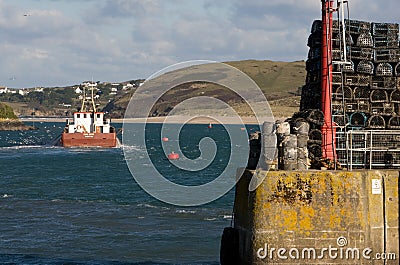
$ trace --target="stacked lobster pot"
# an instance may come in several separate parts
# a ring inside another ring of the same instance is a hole
[[[308,39],[309,52],[308,53],[308,58],[306,62],[306,67],[307,73],[306,77],[305,84],[302,88],[302,91],[300,105],[300,111],[311,109],[321,109],[321,55],[322,33],[322,22],[319,20],[315,20],[312,26],[311,33]]]
[[[337,19],[333,25],[332,52],[333,61],[343,61],[346,52],[347,64],[333,64],[332,89],[332,113],[334,121],[338,126],[350,129],[400,129],[400,59],[399,36],[399,25],[392,23],[375,23],[353,20],[345,20],[345,37],[346,49],[343,43],[343,30]],[[306,82],[302,89],[300,109],[302,111],[309,109],[321,109],[321,76],[321,52],[322,22],[316,19],[313,23],[308,41],[309,51],[306,66],[307,73]]]
[[[260,164],[261,168],[269,170],[270,169],[277,169],[276,167],[278,163],[277,140],[276,128],[276,124],[273,122],[264,122],[262,128],[261,141],[261,145]]]
[[[308,150],[307,146],[308,142],[309,123],[304,120],[297,120],[296,127],[291,126],[291,125],[288,121],[282,122],[277,122],[276,127],[276,132],[278,148],[278,168],[285,170],[307,170],[309,167]]]
[[[305,119],[301,118],[297,118],[294,123],[290,123],[287,121],[279,121],[275,123],[271,122],[265,122],[262,127],[262,132],[251,133],[249,142],[250,148],[247,168],[254,170],[258,168],[261,168],[265,170],[274,170],[278,169],[285,170],[307,170],[310,166],[308,149],[309,139],[309,133],[310,123]],[[321,142],[317,147],[321,148]]]
[[[333,26],[333,61],[343,61],[345,51],[347,58],[348,64],[334,64],[333,77],[332,75],[333,93],[332,112],[334,121],[341,127],[347,126],[348,129],[400,129],[400,89],[400,60],[399,37],[399,25],[391,23],[375,23],[353,20],[345,20],[345,29],[346,51],[343,47],[343,30],[336,20]]]
[[[310,165],[309,160],[313,161],[321,159],[322,155],[322,134],[321,127],[324,122],[324,116],[321,110],[315,109],[308,109],[295,113],[291,118],[287,120],[290,124],[291,130],[293,134],[297,136],[297,142],[298,158],[299,169],[306,169]]]

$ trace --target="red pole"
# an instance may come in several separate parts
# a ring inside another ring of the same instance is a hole
[[[322,0],[322,38],[321,61],[321,107],[324,114],[324,124],[322,127],[322,144],[323,158],[334,160],[335,158],[335,141],[336,133],[333,127],[331,109],[332,87],[332,43],[333,3],[335,1],[329,0]]]

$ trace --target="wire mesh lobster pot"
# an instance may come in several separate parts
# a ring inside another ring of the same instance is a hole
[[[309,83],[304,86],[303,85],[302,91],[302,95],[306,96],[307,97],[312,97],[316,96],[320,97],[321,95],[320,85],[317,83]]]
[[[348,86],[369,86],[371,81],[371,77],[370,75],[362,74],[357,74],[345,73],[344,76],[344,84]]]
[[[349,101],[347,100],[352,100],[353,98],[353,93],[352,89],[348,86],[344,86],[342,87],[338,87],[335,92],[335,99],[340,101],[342,99]]]
[[[310,159],[314,159],[317,160],[321,158],[322,158],[322,148],[321,144],[312,144],[308,146],[309,156]]]
[[[300,110],[303,111],[304,111],[310,108],[319,109],[321,108],[321,97],[319,96],[313,95],[313,96],[306,98],[301,98],[300,103]]]
[[[356,47],[351,47],[350,52],[350,57],[351,59],[366,60],[372,60],[373,58],[373,50],[372,48]]]
[[[337,74],[335,73],[333,74],[332,75],[332,84],[335,85],[341,85],[342,83],[342,78],[341,74]]]
[[[391,117],[388,122],[387,127],[389,129],[400,129],[400,117],[398,116],[393,116],[395,117]]]
[[[319,47],[313,47],[315,48],[310,48],[309,51],[308,55],[308,59],[313,60],[315,60],[320,59],[321,55],[321,48]]]
[[[387,102],[388,102],[388,95],[386,91],[384,90],[373,90],[370,95],[370,100],[372,103]]]
[[[352,34],[358,34],[366,32],[370,32],[371,28],[371,24],[370,22],[354,20],[347,20],[346,18],[345,22],[346,30]]]
[[[368,118],[366,114],[362,112],[355,112],[351,114],[349,120],[349,125],[353,127],[365,127],[367,122]]]
[[[307,84],[312,83],[316,83],[320,82],[321,78],[321,74],[317,72],[308,72],[306,76],[306,82]]]
[[[371,61],[363,60],[358,63],[357,70],[358,73],[373,74],[374,70],[374,65]]]
[[[306,62],[306,70],[309,72],[319,72],[321,69],[321,64],[320,60],[312,60],[308,59]]]
[[[372,31],[373,35],[377,36],[394,35],[398,35],[399,31],[399,24],[395,23],[372,23]]]
[[[400,103],[391,103],[393,104],[394,114],[400,116]]]
[[[342,42],[342,34],[340,33],[334,33],[333,36],[332,40],[332,44],[334,48],[339,48],[341,46]],[[351,46],[354,44],[353,38],[352,37],[349,32],[346,32],[345,35],[346,45]]]
[[[347,113],[352,113],[357,111],[358,107],[357,102],[349,101],[351,102],[345,102],[344,106],[346,114]]]
[[[340,22],[337,20],[333,20],[332,27],[332,32],[335,33],[339,33],[341,28],[340,26]],[[321,26],[321,31],[322,29],[322,25]],[[322,21],[320,22],[322,23]]]
[[[395,74],[396,76],[400,76],[400,61],[395,67]],[[399,85],[398,87],[400,87]]]
[[[324,115],[322,111],[318,109],[311,109],[313,110],[308,110],[305,114],[305,119],[311,123],[322,126],[324,123]]]
[[[400,90],[395,90],[391,93],[390,98],[390,102],[393,103],[400,103]]]
[[[308,143],[311,144],[316,144],[314,143],[321,144],[322,142],[322,134],[321,130],[317,129],[313,129],[309,131],[309,135],[308,136],[309,138]]]
[[[314,20],[312,24],[311,31],[311,33],[321,33],[322,31],[322,21],[320,20]]]
[[[371,109],[370,113],[374,115],[381,115],[390,116],[394,114],[395,112],[395,108],[394,104],[390,103],[371,103],[370,109]]]
[[[387,62],[398,62],[400,59],[400,54],[398,49],[375,49],[374,54],[374,62],[378,63]]]
[[[290,123],[293,134],[302,135],[308,135],[310,127],[310,124],[303,118],[298,118],[296,119]],[[299,141],[298,143],[298,148],[299,146]]]
[[[314,86],[310,84],[308,84],[304,86],[303,85],[302,92],[300,103],[300,110],[303,110],[311,108],[320,108],[320,100],[321,102],[320,94],[317,93],[317,91],[314,91]]]
[[[370,89],[367,87],[355,87],[354,90],[353,95],[355,100],[369,100],[370,96]]]
[[[398,48],[399,46],[399,44],[398,35],[388,35],[384,36],[376,36],[372,39],[374,39],[374,48],[378,48],[376,49],[383,48]]]
[[[354,73],[355,70],[355,66],[353,61],[350,61],[350,63],[342,64],[336,64],[332,65],[334,66],[334,71],[341,72],[339,71]]]
[[[379,63],[376,69],[376,75],[379,76],[392,76],[393,74],[393,70],[392,66],[388,63]]]
[[[343,112],[343,102],[339,100],[333,100],[331,104],[332,108],[332,112]]]
[[[366,100],[360,100],[358,101],[357,102],[357,111],[368,113],[369,113],[370,109],[370,105],[368,101]]]
[[[397,84],[396,83],[396,79],[397,78],[393,77],[374,76],[373,75],[371,83],[371,87],[374,89],[385,89],[387,90],[396,89]]]
[[[346,126],[349,121],[349,118],[347,114],[343,114],[343,112],[336,112],[332,115],[333,119],[334,124],[335,123],[339,126]]]
[[[332,49],[332,56],[333,60],[341,60],[343,56],[343,52],[339,49]]]
[[[322,43],[322,34],[320,33],[311,33],[308,39],[307,45],[311,48],[320,47]]]
[[[368,120],[368,128],[375,129],[382,129],[386,127],[386,123],[384,118],[380,115],[372,115]]]
[[[360,47],[373,47],[374,45],[373,41],[373,37],[372,37],[371,33],[367,32],[363,33],[361,33],[357,39],[356,44]]]

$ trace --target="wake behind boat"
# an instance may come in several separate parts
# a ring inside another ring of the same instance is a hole
[[[80,111],[73,113],[73,119],[68,119],[60,140],[60,144],[64,147],[116,147],[118,142],[115,128],[110,123],[110,119],[105,119],[104,113],[96,110],[95,97],[95,90],[97,90],[97,83],[91,82],[83,82],[83,91],[82,104]],[[89,97],[86,93],[90,93]]]

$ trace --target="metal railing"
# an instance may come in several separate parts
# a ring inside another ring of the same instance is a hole
[[[349,170],[358,169],[392,168],[396,169],[400,168],[400,131],[396,130],[350,130],[346,132],[337,132],[336,147],[338,161],[343,167],[347,167]]]

